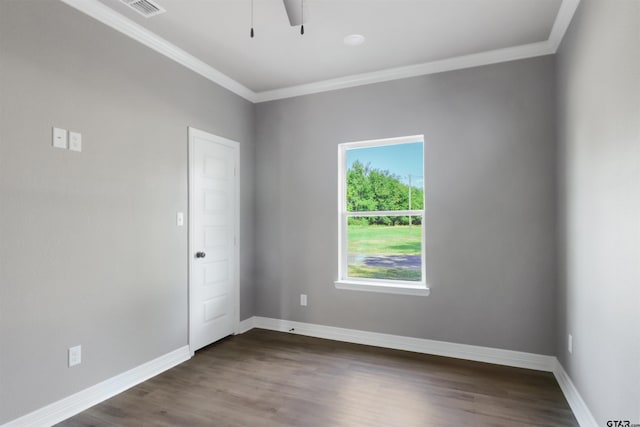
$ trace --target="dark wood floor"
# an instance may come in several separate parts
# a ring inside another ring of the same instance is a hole
[[[255,329],[245,334],[228,338],[198,352],[191,360],[63,422],[59,426],[306,426],[578,426],[552,374],[528,370],[337,342],[283,333]]]

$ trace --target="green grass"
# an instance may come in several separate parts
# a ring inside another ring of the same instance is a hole
[[[419,271],[399,268],[394,268],[374,267],[363,265],[354,265],[352,264],[348,266],[348,273],[349,277],[362,278],[368,278],[413,281],[420,281],[421,277],[421,272]]]
[[[411,226],[385,226],[349,225],[348,230],[348,254],[360,254],[373,256],[378,255],[421,255],[421,239],[422,227],[417,225]],[[377,267],[354,263],[348,265],[348,277],[417,281],[421,281],[421,272],[406,268]]]
[[[356,254],[365,254],[404,255],[419,255],[421,252],[421,240],[422,226],[414,225],[410,228],[409,226],[390,226],[348,225],[348,252]]]

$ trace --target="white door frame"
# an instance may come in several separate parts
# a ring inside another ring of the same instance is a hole
[[[192,346],[193,341],[192,332],[192,323],[191,314],[193,310],[192,273],[192,261],[198,249],[193,247],[193,232],[194,217],[195,210],[193,205],[193,201],[195,161],[194,136],[211,140],[216,143],[227,146],[233,149],[235,166],[234,171],[234,184],[236,188],[234,204],[235,213],[234,217],[235,251],[234,255],[236,259],[233,284],[234,285],[233,296],[234,305],[233,310],[233,330],[234,334],[239,334],[240,318],[240,155],[239,157],[240,145],[238,142],[215,135],[192,127],[188,127],[188,249],[188,298],[189,304],[188,311],[189,347],[191,355],[195,355]]]

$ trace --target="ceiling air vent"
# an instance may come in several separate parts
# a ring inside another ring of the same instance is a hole
[[[166,12],[167,11],[152,0],[121,0],[121,2],[125,4],[143,16],[147,18]]]

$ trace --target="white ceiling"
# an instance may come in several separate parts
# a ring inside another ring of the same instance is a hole
[[[152,18],[144,18],[117,0],[98,0],[111,9],[111,21],[119,17],[148,31],[147,37],[153,37],[202,62],[199,67],[210,67],[214,73],[222,74],[246,93],[267,99],[275,98],[330,89],[337,83],[343,87],[356,85],[363,75],[369,78],[359,83],[392,79],[395,71],[400,70],[396,78],[474,65],[496,62],[554,52],[577,6],[576,0],[305,0],[305,35],[301,37],[299,27],[290,27],[282,0],[254,0],[254,16],[255,38],[250,39],[250,0],[154,0],[168,11]],[[367,41],[359,47],[344,46],[343,37],[354,33],[365,35]],[[62,0],[82,10],[76,3],[84,2],[85,9],[89,0]],[[444,65],[432,70],[431,63]]]

